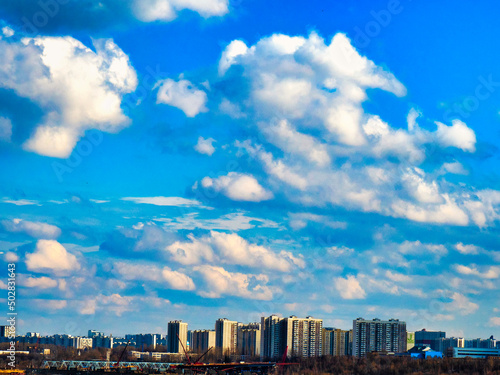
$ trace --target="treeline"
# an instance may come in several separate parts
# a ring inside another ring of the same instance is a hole
[[[324,375],[328,374],[349,375],[398,375],[413,374],[417,375],[452,374],[483,375],[500,375],[500,358],[476,359],[467,358],[461,359],[453,358],[431,359],[413,359],[406,357],[397,357],[377,356],[373,355],[366,358],[360,359],[349,357],[338,357],[326,356],[319,358],[313,358],[293,361],[298,365],[286,366],[282,373],[285,375]]]

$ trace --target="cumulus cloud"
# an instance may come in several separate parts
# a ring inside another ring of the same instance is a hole
[[[209,236],[205,236],[201,238],[196,238],[192,235],[188,235],[189,242],[177,241],[165,249],[173,260],[182,264],[187,265],[206,263],[222,263],[287,272],[291,271],[294,268],[305,268],[305,261],[299,256],[294,256],[291,252],[283,251],[276,253],[266,247],[252,244],[235,233],[228,233],[211,231]]]
[[[177,108],[183,111],[187,117],[194,117],[200,113],[209,111],[206,107],[207,97],[205,92],[196,88],[190,81],[186,80],[175,81],[171,79],[166,79],[158,82],[155,86],[159,87],[157,97],[157,103],[163,103]]]
[[[67,252],[65,248],[58,242],[54,240],[39,240],[36,245],[35,252],[26,255],[26,265],[29,270],[40,272],[60,272],[76,270],[80,268],[80,264],[78,262],[76,257],[72,254]]]
[[[40,278],[32,277],[28,277],[20,284],[24,286],[30,288],[45,289],[54,288],[58,286],[58,282],[55,280],[51,278],[47,277],[38,277]]]
[[[8,262],[17,262],[19,260],[19,256],[16,253],[12,252],[7,252],[4,257],[5,261]]]
[[[190,10],[198,13],[202,16],[206,18],[214,16],[224,16],[228,11],[228,0],[144,0],[133,0],[132,7],[138,19],[144,22],[163,21],[170,21],[176,18],[179,11],[186,10]]]
[[[235,64],[244,67],[246,76],[250,77],[252,87],[250,94],[250,110],[257,109],[266,113],[285,115],[292,119],[300,119],[306,116],[313,116],[314,122],[343,143],[351,145],[365,144],[365,139],[362,131],[363,113],[360,105],[366,98],[365,89],[370,88],[379,88],[400,95],[405,95],[405,87],[391,74],[384,71],[369,60],[356,52],[344,34],[336,34],[329,45],[324,40],[313,32],[306,38],[276,34],[262,39],[255,45],[248,48],[244,42],[238,40],[231,42],[222,54],[219,64],[219,73],[222,75]]]
[[[192,279],[188,276],[180,272],[171,270],[169,267],[164,267],[162,271],[162,275],[164,279],[171,289],[180,290],[195,290],[195,285]]]
[[[251,175],[234,172],[230,172],[225,176],[214,178],[206,177],[202,179],[201,186],[206,189],[210,189],[216,192],[220,192],[230,199],[237,201],[245,201],[258,202],[268,200],[273,198],[273,194],[260,185],[258,181]]]
[[[476,266],[455,265],[455,269],[460,273],[464,275],[472,275],[477,276],[481,278],[488,279],[496,279],[500,277],[500,267],[496,266],[492,266],[483,272],[479,271]]]
[[[477,246],[473,245],[465,245],[462,243],[458,243],[455,245],[455,249],[459,252],[463,254],[467,254],[474,255],[479,253],[479,249]]]
[[[412,107],[405,120],[408,125],[390,124],[376,114],[368,113],[363,107],[369,89],[383,90],[398,96],[405,96],[406,89],[393,74],[361,55],[344,34],[337,34],[328,42],[313,32],[307,37],[276,34],[261,39],[251,47],[240,40],[234,40],[223,50],[219,63],[220,86],[213,85],[214,90],[221,90],[222,99],[217,99],[220,110],[236,119],[243,118],[238,113],[245,113],[244,123],[252,122],[259,135],[251,140],[236,140],[235,145],[241,155],[249,156],[258,162],[273,191],[278,191],[292,201],[304,205],[319,206],[332,205],[421,222],[465,226],[471,223],[484,226],[498,219],[497,212],[500,202],[490,194],[472,192],[466,193],[462,187],[436,177],[447,173],[462,174],[467,173],[460,162],[445,163],[439,171],[426,172],[421,166],[427,158],[450,152],[448,146],[474,153],[476,140],[474,131],[461,121],[455,119],[450,127],[439,122],[435,131],[421,127],[417,121],[423,113]],[[243,88],[236,93],[223,88],[237,85]],[[253,168],[252,175],[258,176]]]
[[[354,275],[350,275],[346,278],[339,277],[334,279],[334,284],[336,289],[340,295],[344,299],[362,299],[366,298],[366,293]]]
[[[474,131],[468,127],[465,123],[457,119],[452,121],[452,126],[448,126],[440,122],[436,122],[438,127],[436,133],[437,139],[443,146],[448,147],[456,147],[468,152],[475,152],[476,137]]]
[[[218,298],[222,296],[235,296],[249,299],[264,300],[271,300],[273,296],[271,289],[266,285],[268,281],[268,277],[264,275],[245,274],[233,272],[227,272],[224,268],[215,266],[204,265],[193,268],[200,276],[203,281],[203,287],[198,293],[200,296],[208,298]]]
[[[147,264],[142,264],[123,262],[115,262],[113,266],[114,272],[120,275],[125,280],[153,281],[162,285],[166,284],[169,289],[182,290],[194,290],[195,286],[193,280],[187,275],[179,271],[175,271],[168,267],[161,268],[155,265]]]
[[[68,37],[34,37],[12,42],[0,39],[0,87],[13,90],[17,95],[33,100],[44,112],[44,117],[31,136],[23,145],[25,149],[43,155],[64,158],[69,156],[78,141],[84,134],[86,130],[95,129],[115,133],[128,124],[129,120],[120,107],[123,95],[134,91],[137,85],[136,73],[130,64],[128,57],[111,39],[98,39],[93,41],[95,52],[74,38]]]
[[[216,141],[212,138],[208,138],[206,139],[200,136],[197,143],[194,147],[195,150],[201,154],[205,154],[210,156],[215,152],[215,148],[212,143]]]
[[[36,238],[47,239],[54,239],[60,236],[61,232],[60,228],[56,226],[40,222],[33,222],[20,219],[17,218],[12,220],[3,220],[2,224],[7,231],[12,232],[23,232],[31,236]]]
[[[275,124],[262,124],[262,132],[266,135],[268,140],[282,149],[288,152],[293,152],[302,156],[308,161],[321,166],[328,165],[331,161],[330,157],[326,149],[326,145],[319,142],[313,137],[296,131],[287,120],[282,120]]]

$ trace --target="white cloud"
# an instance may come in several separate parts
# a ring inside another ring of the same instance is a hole
[[[162,271],[162,275],[164,279],[170,287],[171,289],[180,290],[195,290],[195,285],[192,279],[188,276],[182,273],[177,271],[173,271],[168,267],[164,267]]]
[[[142,204],[148,204],[160,206],[176,206],[180,207],[187,206],[185,207],[198,206],[202,204],[199,201],[191,199],[188,199],[180,197],[166,197],[159,196],[155,197],[126,197],[121,200],[127,201],[131,201],[135,203]]]
[[[10,220],[3,220],[2,224],[7,231],[12,232],[23,232],[31,236],[36,238],[47,239],[54,239],[60,236],[61,232],[60,228],[56,226],[40,222],[33,222],[20,219],[16,219]]]
[[[437,257],[441,257],[447,255],[448,251],[444,245],[432,244],[425,244],[419,241],[405,241],[398,246],[398,251],[403,254],[420,255],[432,254]]]
[[[192,235],[187,236],[192,242],[185,242],[177,241],[165,248],[165,249],[170,255],[173,260],[184,265],[190,265],[202,263],[204,261],[210,262],[214,260],[215,256],[210,245],[200,240],[197,239]]]
[[[213,179],[209,177],[203,178],[201,182],[202,187],[206,189],[211,189],[217,192],[222,192],[227,197],[236,201],[245,201],[258,202],[271,199],[273,198],[273,194],[269,191],[262,187],[259,183],[253,176],[235,172],[231,172],[224,176]]]
[[[408,130],[411,132],[413,132],[418,125],[417,124],[416,120],[420,115],[421,117],[421,113],[414,108],[411,108],[407,116],[407,120]]]
[[[436,122],[438,128],[436,132],[436,136],[438,140],[443,146],[448,147],[454,147],[462,149],[464,151],[475,152],[476,137],[474,131],[461,121],[457,119],[452,121],[452,126],[446,126],[444,123]]]
[[[4,26],[2,29],[2,34],[6,37],[8,38],[14,35],[15,33],[13,29],[8,26]]]
[[[76,270],[80,268],[80,266],[75,256],[67,252],[65,248],[58,242],[54,240],[39,240],[36,245],[35,252],[26,255],[26,264],[28,269],[34,271],[39,271],[43,272],[45,271],[56,272]]]
[[[470,266],[459,265],[455,265],[455,269],[460,273],[466,275],[472,275],[477,276],[481,278],[488,279],[496,279],[500,277],[500,267],[496,266],[492,266],[483,272],[479,271],[474,265]]]
[[[228,0],[133,0],[132,7],[134,12],[138,19],[144,22],[165,21],[170,21],[176,18],[178,13],[183,10],[190,10],[198,13],[202,16],[206,18],[214,16],[224,16],[228,11]]]
[[[446,173],[449,173],[461,175],[468,175],[469,173],[460,162],[454,161],[456,162],[448,163],[444,163],[442,167],[442,171]]]
[[[238,56],[245,56],[248,50],[247,45],[243,41],[239,40],[234,40],[227,46],[223,52],[219,62],[219,74],[224,75],[229,68],[235,63]]]
[[[22,281],[21,285],[31,288],[43,289],[54,288],[58,286],[58,282],[55,280],[48,277],[41,277],[37,278],[33,277],[28,277]]]
[[[212,138],[208,138],[206,139],[200,136],[197,143],[194,147],[195,150],[201,154],[205,154],[210,156],[215,152],[215,148],[212,143],[216,141]]]
[[[17,206],[34,205],[40,206],[41,204],[38,202],[33,200],[23,199],[13,199],[3,198],[2,202],[5,203],[13,204]]]
[[[257,227],[262,228],[276,228],[280,226],[272,220],[249,216],[248,216],[243,212],[230,213],[217,218],[211,219],[210,218],[204,219],[199,218],[199,213],[192,212],[179,217],[161,217],[152,219],[156,222],[162,223],[165,228],[177,230],[184,229],[192,230],[197,228],[213,230],[214,229],[234,231],[249,229]]]
[[[220,81],[225,85],[245,83],[245,89],[234,96],[222,91],[223,98],[218,100],[222,113],[244,113],[249,123],[254,123],[259,134],[251,140],[237,140],[238,156],[249,156],[259,162],[273,193],[278,191],[293,202],[310,206],[332,205],[421,222],[465,226],[472,223],[484,226],[500,218],[497,213],[500,202],[486,193],[465,192],[463,187],[438,177],[449,173],[462,174],[467,173],[460,162],[445,163],[439,171],[427,172],[417,166],[429,167],[422,162],[434,153],[449,152],[445,147],[457,147],[465,151],[475,151],[475,132],[462,122],[453,121],[451,127],[439,123],[435,132],[419,127],[417,120],[422,114],[413,107],[406,117],[407,128],[398,124],[389,124],[378,115],[365,112],[362,105],[368,98],[367,89],[385,90],[398,96],[404,96],[407,90],[393,75],[357,52],[344,34],[337,34],[328,42],[313,32],[307,37],[294,37],[278,34],[263,38],[250,47],[240,40],[232,41],[223,52],[219,62]],[[278,147],[282,152],[277,152],[269,144]]]
[[[265,269],[274,270],[282,272],[288,272],[297,267],[300,268],[305,268],[305,263],[301,256],[297,257],[290,252],[284,251],[276,253],[263,246],[252,244],[235,233],[230,234],[222,232],[211,231],[210,236],[206,236],[198,239],[191,235],[188,236],[190,242],[185,242],[177,241],[173,244],[166,247],[165,249],[170,255],[173,260],[182,264],[187,265],[210,263],[218,264],[223,263]]]
[[[167,79],[157,82],[156,86],[159,86],[157,97],[157,103],[167,104],[182,110],[187,117],[194,117],[200,113],[209,111],[206,107],[207,97],[205,92],[196,88],[190,81],[186,80],[175,81],[171,79]]]
[[[404,282],[404,283],[412,281],[411,280],[411,278],[409,276],[387,270],[385,274],[386,276],[386,277],[395,282]]]
[[[330,157],[326,149],[326,145],[318,142],[314,137],[299,132],[286,120],[282,120],[274,124],[266,124],[261,126],[263,134],[267,137],[268,141],[274,144],[283,150],[288,152],[292,152],[302,156],[308,161],[316,164],[320,166],[328,165],[331,161]]]
[[[336,289],[340,295],[344,299],[366,299],[366,293],[355,276],[350,275],[346,278],[339,277],[334,279],[334,284]]]
[[[172,270],[168,266],[162,269],[155,265],[123,262],[115,262],[113,266],[114,272],[120,275],[124,280],[145,281],[153,281],[162,285],[166,284],[169,289],[182,290],[194,290],[195,286],[193,280],[187,275],[179,271]]]
[[[262,246],[251,244],[240,236],[234,233],[230,234],[212,231],[211,234],[211,242],[217,253],[223,262],[231,264],[247,265],[252,267],[265,268],[283,272],[287,272],[291,270],[293,266],[297,266],[301,268],[305,268],[305,262],[300,258],[294,257],[290,252],[282,251],[277,254]]]
[[[475,303],[470,301],[466,296],[455,291],[451,296],[452,302],[446,303],[445,308],[449,311],[458,312],[462,315],[469,315],[475,313],[479,309],[479,305]]]
[[[244,105],[251,106],[250,110],[256,110],[268,114],[287,116],[292,120],[311,116],[311,123],[316,124],[320,123],[324,130],[333,135],[342,143],[350,145],[360,145],[366,143],[361,127],[363,116],[361,104],[366,98],[365,89],[370,88],[379,88],[400,95],[405,95],[405,88],[394,76],[378,67],[372,62],[356,52],[344,34],[336,34],[329,45],[316,34],[312,33],[306,38],[276,34],[262,39],[252,47],[247,47],[244,42],[237,40],[230,43],[222,54],[219,64],[219,72],[222,76],[232,65],[241,65],[245,70],[245,76],[249,77],[251,85],[250,102]]]
[[[95,129],[110,132],[116,132],[129,123],[120,106],[123,95],[134,91],[137,85],[137,78],[128,58],[118,46],[108,39],[98,39],[93,41],[95,52],[71,37],[37,37],[21,39],[21,42],[8,42],[0,39],[0,58],[2,62],[0,66],[1,87],[14,90],[19,96],[29,98],[43,109],[46,114],[31,136],[22,146],[27,150],[48,156],[65,158],[69,156],[78,141],[84,134],[86,130]]]
[[[224,268],[214,266],[204,265],[193,268],[199,274],[203,281],[202,288],[198,293],[200,296],[208,298],[218,298],[222,296],[233,296],[242,297],[247,299],[266,300],[271,300],[273,296],[271,289],[267,286],[268,278],[264,275],[257,275],[227,272]]]
[[[479,253],[479,249],[477,246],[473,245],[465,245],[462,243],[458,243],[455,245],[455,249],[459,252],[463,254],[467,254],[474,255]]]
[[[19,260],[19,256],[16,253],[12,252],[7,252],[4,257],[5,261],[8,262],[17,262]]]
[[[425,173],[421,170],[417,168],[412,169],[408,168],[405,174],[403,174],[402,179],[408,191],[418,202],[423,203],[442,203],[444,200],[440,194],[436,181],[429,182],[425,181]]]
[[[11,141],[12,131],[12,124],[10,120],[10,119],[4,117],[0,117],[0,141],[10,142]]]

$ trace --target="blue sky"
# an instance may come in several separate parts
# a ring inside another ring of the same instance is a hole
[[[366,1],[325,2],[218,0],[142,0],[83,2],[72,0],[0,2],[0,249],[3,267],[15,261],[18,275],[19,332],[84,334],[91,328],[119,335],[142,332],[165,333],[168,320],[183,319],[194,329],[211,327],[220,316],[248,322],[273,313],[324,318],[324,325],[348,329],[356,317],[404,319],[410,330],[439,329],[456,336],[479,337],[499,336],[500,316],[499,180],[497,171],[500,136],[500,90],[498,5],[490,1],[469,6],[468,2]]]

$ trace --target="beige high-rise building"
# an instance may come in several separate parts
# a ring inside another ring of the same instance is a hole
[[[192,332],[192,340],[191,345],[192,351],[198,353],[202,353],[212,347],[215,347],[215,331],[207,330],[196,330]]]
[[[288,356],[291,357],[295,356],[300,357],[313,357],[322,355],[323,345],[323,319],[316,319],[312,317],[298,318],[295,316],[291,316],[283,319],[280,323],[281,325],[281,336],[283,341],[282,345],[283,351],[288,346]]]
[[[238,322],[229,320],[225,318],[221,319],[218,319],[215,324],[215,347],[221,349],[223,355],[228,355],[235,354],[237,350],[237,344]]]
[[[353,345],[350,341],[351,331],[347,330],[348,331],[334,328],[323,328],[323,355],[342,356],[349,355],[350,351],[350,345]]]
[[[188,324],[179,320],[177,320],[168,322],[168,340],[167,344],[169,353],[184,353],[182,346],[187,349],[187,338]],[[182,344],[181,346],[180,341]]]

